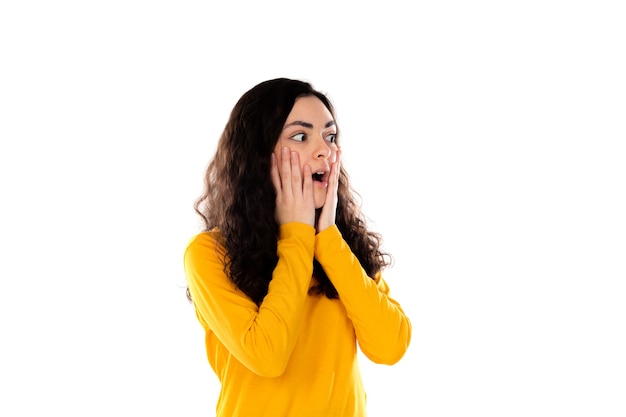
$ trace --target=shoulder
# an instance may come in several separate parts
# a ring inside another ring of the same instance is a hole
[[[224,248],[220,243],[222,239],[220,232],[216,229],[211,229],[213,230],[200,232],[189,239],[185,248],[184,253],[185,259],[192,258],[203,257],[208,255],[223,254],[224,252]]]

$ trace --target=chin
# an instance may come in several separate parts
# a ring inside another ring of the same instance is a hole
[[[324,190],[324,192],[314,195],[314,201],[315,207],[316,209],[320,209],[324,206],[326,197],[326,190]]]

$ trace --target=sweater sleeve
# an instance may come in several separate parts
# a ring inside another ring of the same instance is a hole
[[[347,244],[336,226],[332,226],[316,235],[315,244],[315,257],[320,263],[336,289],[349,317],[353,323],[359,345],[363,353],[375,363],[392,364],[400,360],[408,348],[410,342],[412,328],[411,323],[398,302],[389,296],[389,288],[379,272],[374,280],[368,276]]]
[[[278,259],[267,294],[259,307],[232,283],[224,272],[225,249],[215,240],[215,232],[201,233],[191,240],[185,251],[184,258],[185,271],[190,291],[198,317],[203,325],[209,327],[234,357],[253,372],[261,376],[274,377],[283,374],[298,335],[298,328],[302,325],[303,308],[312,275],[312,265],[315,231],[313,227],[296,222],[281,226],[277,249]]]

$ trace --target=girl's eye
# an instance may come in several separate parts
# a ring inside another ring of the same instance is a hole
[[[305,139],[305,134],[303,133],[299,133],[297,134],[292,136],[291,139],[299,142],[303,142]]]
[[[336,143],[336,136],[338,136],[334,133],[333,133],[326,136],[326,140],[330,142],[331,143]]]

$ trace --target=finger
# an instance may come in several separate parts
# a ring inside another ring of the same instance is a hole
[[[282,189],[280,176],[278,168],[277,156],[273,152],[271,155],[271,164],[270,171],[271,179],[277,194],[277,198],[281,193]]]
[[[331,168],[330,181],[329,188],[333,190],[333,192],[337,193],[341,163],[341,159],[342,153],[339,149],[336,154],[336,161],[331,164]]]
[[[291,172],[290,149],[287,147],[283,147],[281,155],[281,163],[280,176],[281,180],[280,182],[283,193],[287,198],[292,197],[293,194],[291,184]]]
[[[304,171],[303,175],[304,175],[302,186],[303,196],[304,194],[305,200],[308,196],[309,197],[313,200],[313,189],[312,170],[310,166],[309,165],[305,165],[304,167]]]
[[[298,152],[293,151],[291,154],[291,178],[292,192],[298,192],[298,195],[301,195],[302,191],[302,181],[300,165]]]

